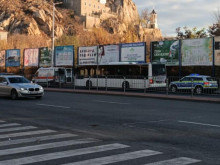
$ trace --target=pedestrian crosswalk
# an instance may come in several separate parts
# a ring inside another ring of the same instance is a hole
[[[195,164],[201,162],[201,160],[185,157],[176,157],[166,160],[159,160],[161,159],[160,155],[164,155],[165,153],[148,149],[135,150],[130,146],[125,144],[117,143],[107,143],[95,138],[90,138],[80,137],[79,135],[47,129],[43,129],[33,126],[28,126],[17,123],[10,123],[0,119],[0,165],[9,165],[40,164],[53,164],[54,160],[56,160],[55,164],[70,165],[105,165],[115,163],[121,163],[132,160],[143,159],[142,161],[138,161],[140,165],[186,165]],[[150,162],[146,162],[146,158],[151,158]]]

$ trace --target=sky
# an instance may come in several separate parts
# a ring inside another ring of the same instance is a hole
[[[133,1],[136,5],[138,9],[138,10],[140,14],[142,10],[147,8],[149,10],[155,9],[158,15],[158,24],[164,36],[168,37],[169,36],[176,36],[175,28],[180,27],[184,27],[186,26],[190,28],[196,27],[199,28],[209,28],[207,27],[211,25],[216,22],[215,21],[214,13],[220,10],[220,0],[133,0]]]

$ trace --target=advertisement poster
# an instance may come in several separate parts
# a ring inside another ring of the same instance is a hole
[[[6,50],[6,67],[15,67],[20,66],[20,51],[19,49],[15,49],[13,50]]]
[[[39,62],[38,63],[39,55],[39,49],[37,48],[35,49],[25,49],[24,52],[24,65],[25,67],[32,66],[38,66]]]
[[[89,47],[79,47],[78,54],[78,65],[97,65],[97,46],[93,46]]]
[[[152,62],[158,62],[165,63],[167,65],[179,65],[179,41],[175,40],[164,41],[152,42]]]
[[[1,50],[3,51],[0,51],[0,67],[4,67],[5,65],[5,50]]]
[[[194,39],[182,40],[182,45],[181,49],[182,57],[182,65],[185,66],[211,66],[213,63],[213,39],[211,38],[203,38],[199,39]]]
[[[220,66],[220,37],[215,37],[215,65],[216,65]]]
[[[104,46],[100,45],[99,48],[98,57],[99,55],[98,61],[99,65],[107,65],[115,62],[119,62],[119,53],[120,55],[119,49],[119,45],[108,45]]]
[[[133,43],[121,44],[121,60],[119,61],[124,62],[130,62],[145,63],[146,61],[146,44],[143,42],[139,43]]]
[[[51,53],[48,48],[44,47],[46,48],[39,48],[39,66],[42,67],[51,66],[52,62],[52,58]]]
[[[55,47],[55,66],[73,66],[74,52],[74,46],[59,46]]]

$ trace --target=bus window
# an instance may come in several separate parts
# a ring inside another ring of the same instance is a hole
[[[155,76],[162,75],[166,75],[166,70],[165,65],[157,64],[153,64],[152,67],[152,75]]]

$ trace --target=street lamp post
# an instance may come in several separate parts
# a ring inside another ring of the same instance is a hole
[[[54,38],[55,34],[54,36],[55,22],[55,5],[64,3],[62,2],[60,2],[56,3],[52,2],[53,4],[53,16],[52,20],[53,18],[52,29],[52,57],[51,61],[52,61],[51,65],[53,68],[54,64],[54,40],[55,36]]]

